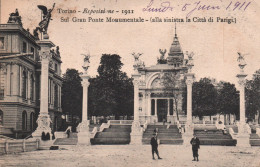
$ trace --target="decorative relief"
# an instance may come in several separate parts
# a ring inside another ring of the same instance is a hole
[[[160,80],[162,79],[157,78],[155,79],[154,79],[151,85],[152,88],[163,88],[164,86],[162,81]]]
[[[38,119],[37,120],[38,128],[42,130],[49,130],[50,128],[50,123],[52,123],[51,119],[50,119],[49,115],[46,115],[42,116],[44,115],[39,115]]]

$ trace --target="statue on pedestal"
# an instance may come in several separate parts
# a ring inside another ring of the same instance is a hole
[[[84,56],[84,63],[82,67],[84,69],[85,73],[87,73],[87,69],[88,71],[90,60],[89,62],[90,56],[90,55],[81,54]]]
[[[42,11],[43,15],[41,22],[39,23],[39,27],[36,27],[35,32],[39,31],[45,35],[47,35],[47,31],[49,23],[51,19],[51,14],[55,6],[55,4],[54,2],[52,9],[47,9],[47,7],[42,5],[38,5],[38,8]]]
[[[11,13],[9,19],[8,18],[8,23],[18,23],[18,24],[22,25],[21,19],[21,15],[20,17],[19,13],[17,8],[14,13]]]

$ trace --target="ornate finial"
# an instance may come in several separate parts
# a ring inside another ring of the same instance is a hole
[[[35,31],[37,32],[38,30],[42,33],[44,34],[44,39],[48,39],[49,38],[47,32],[48,26],[51,19],[51,14],[55,6],[55,4],[54,2],[52,9],[47,9],[47,7],[42,5],[38,5],[38,8],[42,11],[43,15],[41,22],[39,23],[39,27],[36,27]]]
[[[239,51],[238,53],[238,56],[237,61],[239,62],[239,66],[241,70],[241,73],[244,73],[244,70],[243,70],[246,65],[247,65],[244,58],[245,54],[242,55]]]
[[[142,61],[139,60],[139,57],[144,53],[137,53],[133,52],[132,54],[135,60],[134,69],[136,70],[144,65],[142,62]]]
[[[167,61],[164,57],[167,50],[166,49],[162,50],[164,49],[159,49],[159,51],[161,55],[159,59],[156,61],[160,64],[166,64],[167,62]]]
[[[187,61],[186,65],[188,68],[188,69],[190,73],[193,66],[194,66],[193,59],[194,54],[192,51],[189,55],[188,51],[186,51],[186,55],[188,56],[188,63]]]
[[[87,74],[87,71],[89,67],[90,62],[89,58],[90,60],[90,55],[81,54],[84,56],[84,63],[82,67],[83,68],[85,72],[83,73]]]
[[[175,24],[175,37],[177,37],[176,26],[176,21]]]
[[[18,24],[22,25],[21,19],[21,15],[20,17],[19,13],[17,8],[14,13],[11,13],[9,19],[8,18],[8,23],[18,23]]]

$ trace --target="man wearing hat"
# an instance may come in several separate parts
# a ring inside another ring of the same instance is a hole
[[[151,142],[150,143],[152,147],[152,154],[153,160],[155,160],[154,156],[154,152],[157,154],[158,158],[158,159],[162,159],[159,155],[158,150],[157,135],[158,134],[154,133],[152,139],[151,137]]]
[[[200,147],[200,143],[199,138],[197,138],[195,133],[194,132],[193,137],[190,142],[192,146],[193,156],[194,157],[193,161],[196,161],[196,157],[198,162],[199,161],[198,156],[198,150]]]

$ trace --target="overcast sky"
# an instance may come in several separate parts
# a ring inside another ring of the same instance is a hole
[[[56,5],[52,14],[54,19],[50,21],[48,33],[51,39],[55,44],[60,46],[61,57],[63,62],[61,71],[65,72],[67,68],[75,68],[82,72],[83,54],[91,53],[91,60],[90,74],[94,77],[97,73],[97,68],[99,64],[102,53],[118,54],[122,57],[122,61],[124,65],[122,70],[126,72],[130,77],[133,70],[134,59],[130,53],[134,52],[144,53],[141,58],[145,63],[147,67],[156,64],[157,58],[160,56],[159,49],[167,49],[167,56],[174,36],[174,23],[152,23],[148,22],[144,23],[100,23],[94,22],[76,23],[71,21],[67,23],[61,21],[61,17],[93,18],[104,18],[109,17],[120,18],[124,17],[128,18],[141,17],[148,20],[152,17],[186,18],[188,11],[182,12],[180,7],[186,3],[190,3],[194,5],[195,0],[169,0],[170,6],[174,7],[173,11],[168,11],[160,13],[151,13],[142,11],[150,2],[150,0],[137,1],[113,0],[100,0],[96,1],[72,0],[1,0],[1,24],[6,23],[11,12],[18,8],[25,29],[28,28],[32,31],[39,24],[41,12],[36,5],[44,5],[50,8],[55,1]],[[238,51],[248,55],[245,56],[247,64],[245,71],[250,79],[255,70],[260,69],[260,12],[259,2],[252,1],[245,11],[241,10],[224,10],[231,1],[225,0],[201,0],[201,4],[219,5],[222,10],[202,11],[196,11],[190,16],[191,20],[194,17],[206,18],[213,17],[215,21],[217,17],[228,18],[236,18],[237,24],[217,23],[218,22],[209,23],[188,22],[181,23],[177,23],[177,32],[182,49],[184,53],[187,51],[195,53],[194,59],[194,70],[197,80],[202,77],[210,77],[234,83],[237,83],[236,75],[239,71],[236,60]],[[58,8],[66,10],[71,10],[82,11],[86,8],[91,9],[112,9],[120,11],[114,14],[106,14],[90,15],[79,12],[75,14],[64,14],[58,12]],[[120,13],[124,9],[134,10],[134,14],[124,15]],[[154,0],[153,7],[159,6],[164,1]]]

